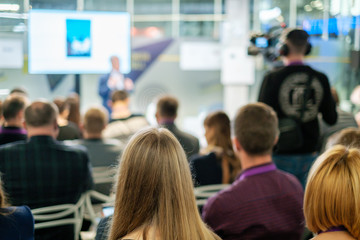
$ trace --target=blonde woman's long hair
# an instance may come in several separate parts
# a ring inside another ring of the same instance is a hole
[[[315,233],[321,231],[325,231],[332,227],[344,226],[354,238],[360,240],[360,153],[359,149],[353,148],[349,148],[340,145],[336,145],[328,150],[317,159],[310,170],[307,183],[305,190],[304,203],[304,213],[307,226],[309,230]]]
[[[210,231],[202,221],[198,212],[193,191],[193,184],[186,156],[180,144],[177,140],[168,130],[161,128],[148,128],[140,131],[132,137],[125,149],[121,159],[117,178],[115,208],[109,239],[116,240],[121,238],[137,229],[143,229],[143,239],[147,238],[147,233],[150,228],[155,228],[160,239],[165,240],[190,240],[221,239]]]

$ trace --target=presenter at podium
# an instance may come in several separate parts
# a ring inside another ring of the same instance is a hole
[[[120,61],[118,57],[116,56],[111,56],[110,60],[112,65],[112,69],[111,72],[100,77],[99,82],[99,94],[102,98],[102,103],[105,108],[111,113],[111,109],[109,105],[111,94],[114,90],[124,90],[129,91],[133,90],[134,86],[133,81],[129,78],[125,78],[123,74],[120,71]]]

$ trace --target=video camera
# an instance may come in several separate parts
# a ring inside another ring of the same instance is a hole
[[[258,33],[251,35],[250,40],[251,45],[248,48],[248,55],[255,56],[261,53],[267,61],[273,62],[277,60],[279,56],[279,52],[277,46],[279,42],[279,39],[284,28],[280,26],[276,26],[269,29],[268,33],[264,34],[265,33]]]

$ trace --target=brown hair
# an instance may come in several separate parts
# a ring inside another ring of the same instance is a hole
[[[327,151],[317,158],[310,170],[305,190],[304,205],[304,213],[307,226],[309,230],[316,233],[320,231],[325,231],[332,227],[339,226],[344,226],[355,239],[360,239],[360,151],[355,148],[348,148],[343,146],[337,145]]]
[[[124,101],[129,98],[129,94],[125,91],[121,90],[116,90],[118,91],[114,91],[111,95],[111,99],[113,103],[117,102],[118,101]]]
[[[70,106],[68,118],[68,121],[75,123],[76,125],[80,127],[81,114],[80,113],[80,104],[79,95],[76,93],[72,93],[71,95],[67,97],[66,101],[69,105]]]
[[[276,114],[273,109],[269,106],[263,103],[254,103],[252,104],[248,104],[241,108],[238,112],[235,118],[234,127],[235,136],[243,148],[248,154],[253,155],[261,155],[270,154],[275,143],[275,141],[279,133],[278,128],[278,120]]]
[[[4,102],[3,103],[2,107],[3,111],[3,115],[5,119],[5,120],[9,120],[15,118],[17,114],[25,109],[27,102],[26,96],[15,93],[13,94],[8,96]]]
[[[164,96],[159,99],[157,103],[157,113],[162,117],[169,117],[171,118],[176,117],[179,104],[177,99],[174,97],[167,95],[169,96]]]
[[[67,102],[65,98],[59,97],[60,98],[55,98],[53,101],[54,103],[58,108],[60,114],[64,112],[66,110],[70,110],[70,104]]]
[[[233,150],[231,138],[231,131],[230,120],[226,113],[222,111],[211,112],[204,120],[204,125],[214,130],[214,134],[215,138],[213,139],[215,146],[222,148],[223,152],[223,156],[221,161],[224,161],[228,164],[222,164],[223,170],[223,183],[229,183],[234,180],[241,169],[240,162],[235,155]],[[227,174],[229,171],[230,175],[226,176]],[[226,169],[224,169],[224,165]]]
[[[101,133],[108,121],[108,117],[107,113],[104,109],[97,107],[92,107],[86,111],[84,118],[84,129],[89,133]]]
[[[328,149],[335,145],[342,145],[348,147],[360,149],[360,129],[352,127],[350,127],[341,130],[331,135],[328,140],[326,145],[326,149]]]
[[[58,113],[58,109],[54,103],[41,100],[37,101],[35,101],[29,106],[25,109],[25,121],[28,126],[36,127],[40,127],[49,125],[55,122],[56,122],[57,117]]]
[[[162,240],[174,239],[189,240],[212,239],[219,239],[215,234],[211,232],[201,220],[195,201],[192,180],[188,163],[183,149],[178,141],[172,133],[165,129],[161,128],[148,128],[139,131],[131,138],[122,155],[117,179],[116,192],[115,209],[109,239],[116,240],[123,237],[137,229],[143,228],[143,238],[146,239],[147,232],[150,228],[154,228]]]

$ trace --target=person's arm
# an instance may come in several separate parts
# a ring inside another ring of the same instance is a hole
[[[325,81],[323,81],[324,95],[323,99],[321,103],[320,109],[319,109],[322,115],[323,120],[328,124],[330,125],[334,125],[335,124],[337,120],[337,116],[336,105],[334,100],[331,94],[329,82],[326,76],[325,77]]]
[[[273,94],[275,94],[274,90],[274,84],[272,81],[271,77],[271,73],[269,73],[265,75],[261,86],[259,94],[258,101],[266,104],[273,107],[275,104],[275,102],[274,101],[278,98]]]
[[[222,223],[224,220],[224,216],[222,213],[222,208],[217,201],[217,200],[216,196],[210,198],[204,206],[202,210],[202,218],[205,223],[218,235],[222,238],[223,232],[222,227]]]
[[[103,98],[107,98],[107,97],[109,94],[111,90],[108,86],[108,83],[107,82],[110,75],[108,74],[106,75],[104,75],[100,78],[99,83],[98,90],[99,95]]]
[[[134,83],[133,83],[132,79],[131,79],[127,77],[127,78],[124,79],[124,86],[125,90],[130,91],[132,91],[134,87]]]

